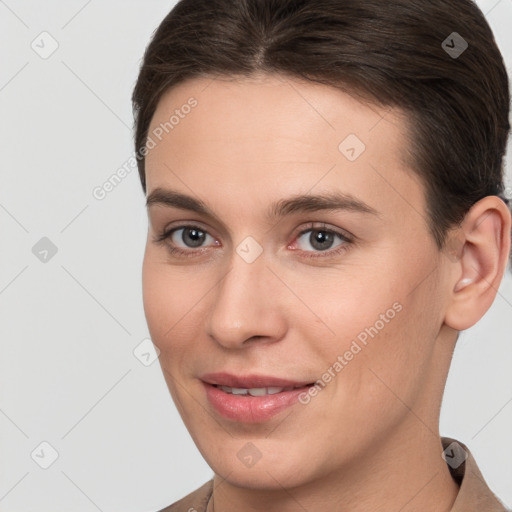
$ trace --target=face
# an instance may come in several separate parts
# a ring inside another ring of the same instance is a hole
[[[192,79],[172,89],[161,99],[149,129],[154,145],[146,157],[149,230],[143,266],[144,308],[152,340],[160,351],[160,363],[172,397],[192,437],[210,467],[236,485],[262,489],[301,485],[391,450],[397,450],[399,439],[426,427],[409,413],[411,408],[433,429],[437,428],[436,408],[440,398],[438,347],[443,331],[443,260],[427,228],[424,188],[404,162],[408,143],[405,118],[397,111],[366,105],[337,89],[274,75],[261,75],[248,79]]]

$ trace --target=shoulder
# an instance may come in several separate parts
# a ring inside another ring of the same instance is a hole
[[[159,511],[160,512],[205,512],[209,500],[213,491],[213,479],[204,484],[200,487],[180,500]]]

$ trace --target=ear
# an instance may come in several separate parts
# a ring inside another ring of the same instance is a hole
[[[483,316],[493,303],[508,263],[511,240],[511,214],[506,204],[498,196],[487,196],[473,205],[458,228],[452,232],[446,244],[445,253],[453,257],[449,257],[450,293],[445,314],[445,324],[458,331],[471,327]]]

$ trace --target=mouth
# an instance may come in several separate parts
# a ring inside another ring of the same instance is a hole
[[[249,423],[259,423],[268,421],[284,410],[299,402],[299,396],[307,391],[316,382],[301,382],[266,376],[236,376],[224,373],[202,375],[201,380],[205,390],[207,399],[214,410],[225,419],[238,422]]]
[[[295,381],[278,377],[262,375],[245,375],[239,376],[224,372],[203,374],[200,379],[206,383],[227,388],[236,389],[264,389],[283,388],[283,389],[303,387],[315,383],[307,380],[299,381]]]
[[[284,392],[292,391],[295,389],[302,389],[313,385],[313,383],[291,387],[269,387],[247,388],[237,388],[221,385],[212,385],[226,393],[241,396],[248,396],[257,397],[261,396],[272,395]]]

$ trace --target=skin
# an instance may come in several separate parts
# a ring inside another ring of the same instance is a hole
[[[474,205],[459,228],[452,232],[448,249],[439,251],[428,229],[423,184],[407,165],[407,123],[400,111],[366,104],[334,88],[280,75],[255,75],[250,78],[195,78],[170,89],[160,101],[151,124],[150,133],[193,95],[199,105],[153,147],[146,157],[147,194],[159,187],[169,188],[205,201],[216,217],[156,204],[148,208],[149,228],[143,267],[144,309],[152,339],[160,351],[160,364],[172,397],[191,436],[215,474],[213,501],[216,512],[321,510],[326,511],[450,511],[459,489],[443,459],[438,426],[441,400],[458,331],[474,325],[491,306],[505,270],[510,246],[510,212],[499,198],[488,196]],[[256,373],[304,381],[317,381],[359,335],[397,302],[403,309],[307,404],[297,403],[263,424],[245,424],[223,418],[210,406],[199,378],[205,372]],[[299,212],[269,221],[265,216],[271,203],[298,194],[315,194],[336,191],[348,193],[380,212],[376,215],[350,211]],[[202,253],[191,244],[190,232],[180,230],[160,245],[153,240],[167,227],[193,224],[206,233]],[[317,223],[325,223],[326,229],[345,230],[356,238],[353,244],[336,237],[324,252],[309,237],[323,231]],[[367,147],[355,161],[349,161],[337,147],[350,134],[355,134]],[[248,264],[235,250],[250,235],[264,250],[254,262]],[[251,468],[241,463],[236,453],[250,441],[262,456]],[[171,245],[189,252],[193,257],[171,255]],[[344,244],[345,250],[337,255],[331,253]]]

